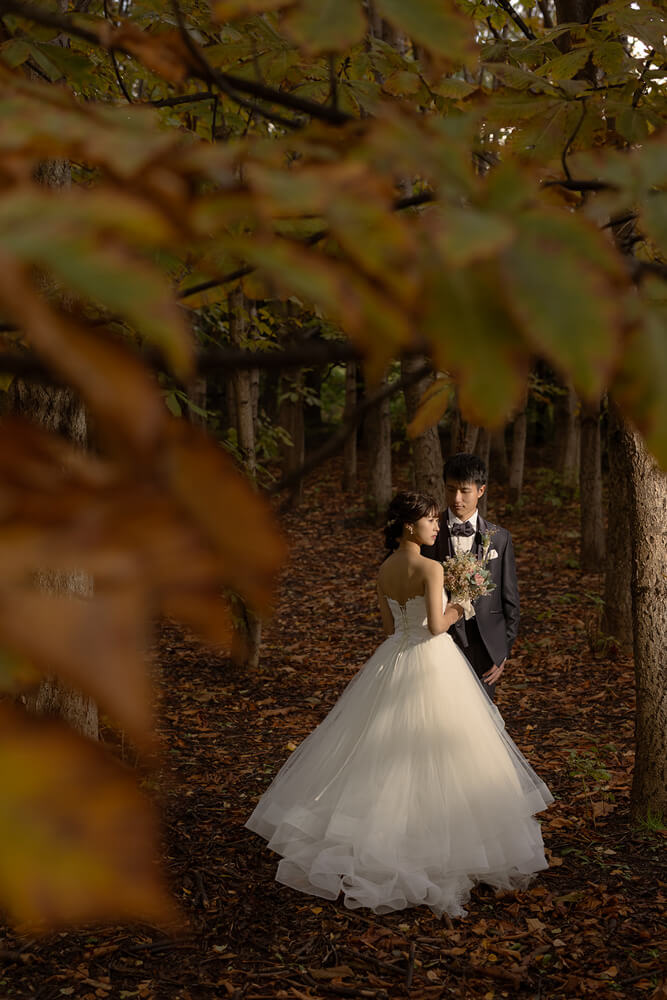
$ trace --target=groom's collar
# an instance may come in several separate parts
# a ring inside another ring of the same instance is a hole
[[[484,530],[485,524],[477,508],[470,517],[471,518],[465,519],[470,522],[476,530]],[[451,523],[463,523],[448,507],[444,513],[443,519],[448,528]]]

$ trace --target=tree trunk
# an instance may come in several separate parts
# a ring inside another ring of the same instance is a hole
[[[254,396],[255,371],[251,369],[240,369],[233,372],[231,381],[233,407],[231,413],[236,434],[238,448],[249,476],[254,480],[257,472],[256,451],[256,422],[257,408]],[[234,617],[234,643],[232,649],[232,659],[239,665],[254,668],[258,667],[261,641],[261,619],[237,597],[232,602]],[[241,289],[237,289],[229,295],[230,329],[230,339],[236,347],[245,347],[248,339],[246,328],[246,303]]]
[[[305,456],[305,435],[302,391],[303,385],[303,374],[300,372],[294,376],[281,376],[279,394],[278,423],[289,435],[291,444],[281,444],[280,449],[282,462],[283,474],[287,475],[295,471],[303,464]],[[290,502],[293,507],[298,506],[303,497],[303,480],[300,480],[290,496]]]
[[[444,510],[446,506],[443,476],[443,462],[439,436],[437,426],[432,426],[412,441],[412,456],[415,487],[417,491],[431,496],[437,501],[439,510]],[[414,417],[423,394],[434,379],[428,376],[404,389],[407,418],[410,422]],[[424,365],[424,357],[415,356],[410,358],[402,359],[401,370],[403,377],[407,377]]]
[[[462,422],[457,393],[455,393],[453,403],[450,433],[450,442],[449,451],[450,455],[456,454],[462,450],[462,438],[463,422]]]
[[[83,448],[87,441],[87,429],[85,411],[82,405],[68,389],[42,386],[15,379],[9,390],[9,408],[15,414],[31,420],[64,437]],[[65,685],[56,677],[46,677],[35,692],[24,697],[26,707],[37,714],[57,716],[79,732],[92,739],[97,739],[99,734],[97,705],[90,697]],[[71,573],[39,572],[35,581],[42,590],[59,595],[71,594],[72,599],[84,599],[92,593],[92,581],[86,573]]]
[[[625,425],[620,438],[624,468],[628,476],[630,499],[629,503],[632,550],[632,588],[636,690],[636,721],[635,726],[636,754],[631,799],[631,814],[636,821],[667,819],[667,663],[664,656],[667,645],[667,577],[664,572],[667,561],[667,480],[646,448],[639,434]]]
[[[580,568],[583,573],[599,573],[604,570],[605,546],[602,501],[601,444],[600,433],[600,403],[582,404],[581,411],[580,503],[581,507]]]
[[[579,405],[575,390],[569,382],[564,395],[559,396],[556,408],[556,469],[562,480],[564,486],[571,490],[575,489],[579,477],[580,445]]]
[[[372,515],[379,520],[384,514],[391,500],[392,492],[390,403],[388,398],[371,410],[366,419],[366,441],[368,452],[368,503]],[[380,385],[387,385],[386,377]]]
[[[491,432],[488,429],[480,427],[477,442],[474,453],[483,461],[487,469],[487,475],[490,471]],[[487,489],[479,501],[478,506],[479,513],[485,518],[487,517],[488,503],[488,485]]]
[[[38,385],[15,379],[9,389],[9,411],[41,424],[49,430],[59,434],[83,448],[87,445],[87,423],[84,407],[71,391],[65,388]],[[96,703],[88,696],[67,686],[58,677],[46,677],[35,692],[23,698],[27,708],[39,714],[57,716],[83,735],[95,740],[99,737],[98,709]],[[37,574],[35,583],[46,592],[72,595],[72,599],[84,599],[92,593],[92,580],[84,572],[64,574],[51,572]],[[71,184],[71,171],[69,162],[62,160],[49,160],[41,162],[35,172],[35,180],[52,188],[68,188]],[[61,10],[67,9],[64,0],[59,5]],[[45,281],[45,295],[50,293]]]
[[[509,479],[509,467],[505,435],[505,427],[494,430],[491,434],[489,463],[493,468],[493,474],[494,482],[503,485],[507,483]]]
[[[234,407],[234,425],[236,429],[238,448],[243,460],[245,468],[250,477],[254,479],[256,475],[256,452],[254,408],[253,401],[253,378],[251,369],[236,369],[232,376]],[[245,346],[247,338],[245,324],[245,305],[243,293],[238,289],[229,296],[230,320],[230,335],[232,343],[239,348]]]
[[[633,641],[633,622],[631,582],[632,574],[631,510],[629,472],[623,455],[625,427],[614,401],[609,399],[608,456],[609,460],[607,549],[605,571],[605,603],[604,626],[606,633],[614,637],[621,646],[630,647]]]
[[[475,452],[480,429],[478,426],[466,421],[463,426],[463,431],[460,451],[471,454]]]
[[[206,411],[207,407],[207,376],[204,374],[199,374],[193,379],[188,387],[188,397],[191,401],[199,410]],[[191,423],[204,426],[206,425],[206,416],[193,410],[188,407],[187,416]]]
[[[524,400],[523,408],[515,417],[512,429],[512,442],[511,459],[509,475],[509,499],[512,504],[518,503],[521,497],[524,473],[526,440],[527,436],[527,423],[526,400]]]
[[[343,467],[343,490],[350,493],[356,489],[357,481],[357,433],[356,428],[347,438],[344,446]],[[357,362],[347,362],[345,380],[345,397],[344,420],[347,420],[357,405]]]

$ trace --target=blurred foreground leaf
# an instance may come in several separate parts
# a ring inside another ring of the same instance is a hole
[[[56,722],[30,717],[4,704],[0,706],[0,781],[3,789],[0,816],[0,901],[15,922],[34,930],[70,924],[121,918],[167,924],[176,920],[175,908],[159,878],[155,857],[157,826],[151,807],[137,789],[133,776],[107,756],[102,748],[69,731]]]

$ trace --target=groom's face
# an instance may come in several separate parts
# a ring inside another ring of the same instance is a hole
[[[477,508],[479,501],[486,489],[486,485],[478,486],[472,482],[460,482],[446,479],[445,486],[447,505],[454,515],[464,521],[470,518]]]

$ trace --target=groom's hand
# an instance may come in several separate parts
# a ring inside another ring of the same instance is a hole
[[[496,683],[502,674],[504,670],[506,659],[499,665],[495,665],[483,675],[483,681],[489,685]]]

